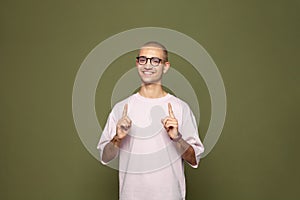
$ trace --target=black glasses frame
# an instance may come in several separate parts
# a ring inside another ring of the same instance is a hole
[[[162,63],[162,59],[161,59],[157,57],[151,57],[151,58],[143,56],[139,56],[135,58],[137,59],[137,60],[140,65],[146,65],[148,62],[148,60],[150,60],[150,64],[155,67],[159,66],[160,63]],[[144,63],[140,63],[140,58],[142,58],[146,59],[146,62],[143,64]],[[156,63],[152,60],[156,59],[160,62]]]

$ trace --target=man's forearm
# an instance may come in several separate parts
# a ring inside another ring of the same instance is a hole
[[[195,154],[194,148],[183,139],[181,137],[178,141],[174,142],[177,150],[181,154],[183,159],[192,165],[196,165],[197,163],[196,159]]]
[[[121,141],[116,135],[104,148],[103,151],[102,160],[107,163],[108,162],[115,158],[117,155],[118,154]]]

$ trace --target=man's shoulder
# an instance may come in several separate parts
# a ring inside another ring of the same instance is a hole
[[[171,94],[169,95],[171,96],[170,99],[171,101],[178,104],[178,106],[182,107],[184,109],[189,109],[189,105],[183,100],[182,99]]]
[[[124,99],[119,101],[113,106],[112,111],[116,111],[121,109],[122,111],[123,109],[126,103],[127,105],[130,101],[135,95],[136,94],[133,94],[129,96]]]

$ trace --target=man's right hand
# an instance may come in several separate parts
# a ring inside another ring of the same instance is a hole
[[[126,136],[129,132],[129,130],[131,126],[131,121],[127,115],[127,112],[128,106],[126,103],[124,106],[122,117],[118,122],[116,126],[116,135],[112,138],[111,142],[107,144],[104,148],[103,154],[102,157],[103,162],[107,163],[108,162],[115,158],[117,155],[121,144],[121,140],[126,137]]]
[[[128,104],[125,104],[124,107],[123,111],[122,118],[118,121],[116,131],[117,129],[116,133],[119,140],[120,138],[120,140],[126,137],[127,133],[128,134],[131,127],[131,121],[129,117],[127,116]]]

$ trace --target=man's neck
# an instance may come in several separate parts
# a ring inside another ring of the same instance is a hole
[[[161,85],[162,84],[142,84],[142,85],[139,91],[139,94],[144,97],[149,98],[159,98],[163,97],[167,95],[167,92],[163,90],[163,89]]]

